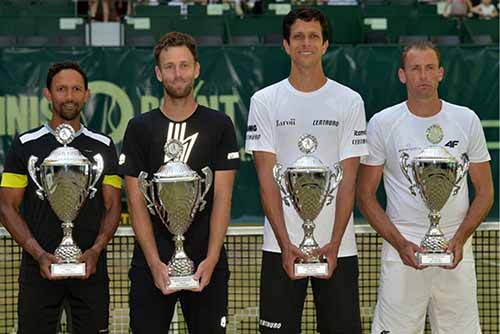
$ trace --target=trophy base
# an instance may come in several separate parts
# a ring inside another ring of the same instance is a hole
[[[447,266],[452,264],[453,262],[453,254],[449,253],[440,252],[438,253],[416,253],[417,262],[419,265],[430,266]]]
[[[324,276],[328,275],[328,263],[297,263],[295,264],[294,265],[294,272],[295,276],[299,277],[316,276]]]
[[[86,272],[86,268],[85,263],[60,263],[56,264],[51,264],[51,269],[50,267],[51,274],[52,276],[57,277],[80,277],[85,276]]]
[[[170,276],[170,284],[168,285],[168,289],[177,290],[186,290],[195,289],[199,287],[199,281],[195,280],[192,275],[187,275],[189,276]]]

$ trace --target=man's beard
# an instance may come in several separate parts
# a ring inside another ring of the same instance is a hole
[[[80,106],[77,103],[73,102],[68,102],[61,104],[59,108],[56,109],[54,106],[54,111],[63,119],[67,121],[71,121],[79,117],[81,110]],[[69,103],[73,104],[75,108],[69,108],[71,109],[64,108],[64,105]]]
[[[188,97],[192,92],[193,90],[193,84],[188,85],[183,88],[184,89],[178,90],[174,88],[174,87],[167,84],[164,84],[164,89],[168,96],[179,99]]]

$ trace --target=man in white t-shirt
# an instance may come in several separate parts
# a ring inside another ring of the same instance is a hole
[[[340,161],[344,173],[333,203],[324,207],[315,221],[314,235],[320,247],[315,254],[325,258],[328,263],[329,271],[327,277],[311,279],[317,316],[317,328],[320,333],[342,333],[357,334],[361,333],[357,276],[357,254],[352,215],[356,176],[360,157],[368,153],[366,141],[366,124],[363,101],[358,93],[326,77],[323,71],[321,60],[328,47],[327,20],[318,9],[302,8],[290,12],[283,20],[283,47],[291,59],[291,70],[288,78],[256,92],[251,100],[246,139],[246,150],[253,153],[260,186],[261,199],[266,218],[265,223],[260,292],[260,333],[285,333],[296,334],[301,332],[301,317],[309,279],[305,278],[299,279],[294,274],[294,262],[305,257],[297,247],[303,239],[302,220],[292,207],[284,206],[272,172],[276,162],[287,168],[302,155],[298,147],[298,138],[305,134],[310,134],[317,138],[318,148],[313,154],[329,167]]]
[[[487,147],[480,121],[476,114],[470,109],[443,101],[438,96],[438,86],[443,77],[444,71],[440,64],[440,55],[436,48],[428,42],[419,42],[404,48],[398,74],[401,82],[406,85],[408,97],[407,101],[385,109],[373,116],[368,124],[367,135],[370,152],[368,158],[362,160],[357,191],[359,207],[369,222],[383,238],[381,273],[377,304],[372,327],[372,334],[388,333],[406,334],[423,333],[427,309],[433,333],[448,334],[462,333],[473,334],[481,333],[478,315],[475,272],[471,241],[471,235],[486,216],[493,203],[493,187]],[[440,226],[449,242],[447,251],[454,254],[453,265],[446,267],[423,267],[417,263],[415,253],[424,251],[419,245],[429,227],[429,211],[420,196],[414,197],[409,190],[410,185],[400,168],[400,156],[405,151],[410,157],[409,162],[423,149],[431,145],[441,145],[460,162],[463,153],[467,154],[470,160],[469,176],[475,191],[474,199],[469,207],[468,187],[466,181],[460,184],[460,189],[456,196],[451,196],[441,211]],[[388,207],[385,212],[377,200],[376,192],[383,175]]]

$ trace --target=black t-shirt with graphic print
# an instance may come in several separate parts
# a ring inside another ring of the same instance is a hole
[[[32,156],[36,156],[39,160],[34,164],[38,167],[53,150],[62,146],[56,139],[52,130],[48,125],[44,125],[17,136],[13,141],[6,158],[3,177],[10,177],[14,174],[23,178],[27,178],[28,182],[24,195],[21,209],[23,217],[33,236],[45,251],[53,253],[62,240],[63,234],[61,222],[52,209],[46,196],[42,201],[36,194],[37,187],[28,172],[28,159]],[[104,170],[96,185],[97,192],[92,199],[87,198],[77,217],[73,222],[73,239],[83,252],[94,244],[100,226],[100,222],[105,210],[102,193],[102,183],[105,176],[117,175],[118,160],[114,144],[111,138],[92,131],[82,126],[76,134],[75,139],[68,145],[79,150],[81,154],[94,163],[94,155],[100,154],[104,162]],[[20,281],[37,280],[38,264],[31,255],[23,250]],[[103,250],[97,264],[96,273],[91,279],[107,279],[106,261],[106,254]]]
[[[209,167],[214,174],[219,170],[233,170],[239,168],[239,150],[232,121],[224,114],[199,105],[194,113],[188,118],[181,122],[175,122],[168,119],[158,108],[144,114],[137,116],[130,120],[124,138],[119,169],[121,175],[137,177],[141,171],[147,172],[150,180],[165,161],[164,145],[170,139],[177,139],[183,143],[183,153],[182,160],[201,177],[206,178],[202,171],[203,167]],[[205,199],[207,202],[204,210],[197,212],[190,227],[185,234],[184,247],[186,254],[198,265],[207,255],[210,226],[210,218],[213,202],[213,183]],[[161,221],[157,215],[150,215],[159,254],[162,262],[168,263],[174,251],[174,244],[172,240],[172,235]],[[146,261],[140,246],[136,243],[132,265],[147,266]],[[221,268],[227,266],[227,258],[223,248],[217,266]]]

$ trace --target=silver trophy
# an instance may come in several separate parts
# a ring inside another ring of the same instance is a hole
[[[183,151],[183,144],[179,140],[171,139],[165,144],[165,154],[168,160],[153,176],[152,180],[147,180],[148,174],[144,172],[139,173],[139,187],[147,202],[150,213],[158,216],[173,236],[175,251],[168,264],[169,268],[170,283],[168,288],[177,290],[199,288],[199,282],[193,278],[194,268],[194,263],[186,254],[183,247],[184,235],[191,224],[196,213],[203,210],[206,203],[204,199],[212,185],[213,175],[209,167],[203,167],[202,172],[206,175],[204,180],[184,162],[180,161]],[[203,194],[201,184],[205,184]]]
[[[429,266],[446,266],[453,264],[453,254],[446,252],[448,241],[445,237],[439,226],[439,221],[441,217],[439,212],[444,206],[451,195],[456,195],[460,188],[459,184],[467,174],[469,163],[468,156],[464,153],[462,156],[462,164],[444,148],[435,144],[424,149],[409,163],[409,155],[405,152],[402,153],[400,159],[400,166],[403,173],[410,183],[410,191],[415,197],[417,187],[425,204],[430,210],[429,216],[430,226],[419,246],[426,252],[416,254],[418,264]],[[410,175],[411,173],[413,177],[413,181]]]
[[[37,168],[38,157],[31,155],[28,161],[28,171],[37,188],[36,194],[42,201],[46,195],[52,209],[58,218],[62,221],[63,237],[61,242],[55,251],[55,256],[61,259],[61,263],[51,265],[51,274],[58,277],[85,276],[85,263],[79,263],[77,259],[81,256],[82,252],[72,237],[73,222],[76,218],[86,199],[94,197],[96,190],[95,185],[102,174],[104,166],[103,157],[99,154],[94,155],[95,164],[81,154],[78,149],[68,146],[75,137],[75,130],[68,124],[61,124],[56,128],[55,133],[56,140],[64,146],[54,149]]]
[[[314,237],[314,232],[315,226],[314,221],[321,211],[324,205],[330,205],[334,197],[333,192],[338,186],[342,178],[342,169],[339,163],[334,164],[331,168],[321,162],[321,160],[311,155],[316,149],[318,145],[317,140],[313,135],[305,134],[299,138],[298,143],[299,149],[304,155],[299,158],[289,167],[285,169],[281,164],[277,163],[273,170],[274,178],[278,185],[282,194],[285,205],[290,206],[290,202],[303,221],[302,227],[304,231],[304,237],[298,248],[306,255],[306,260],[302,259],[297,263],[294,264],[294,269],[295,275],[300,277],[307,276],[324,276],[328,274],[328,264],[318,256],[312,255],[312,252],[319,247]]]

